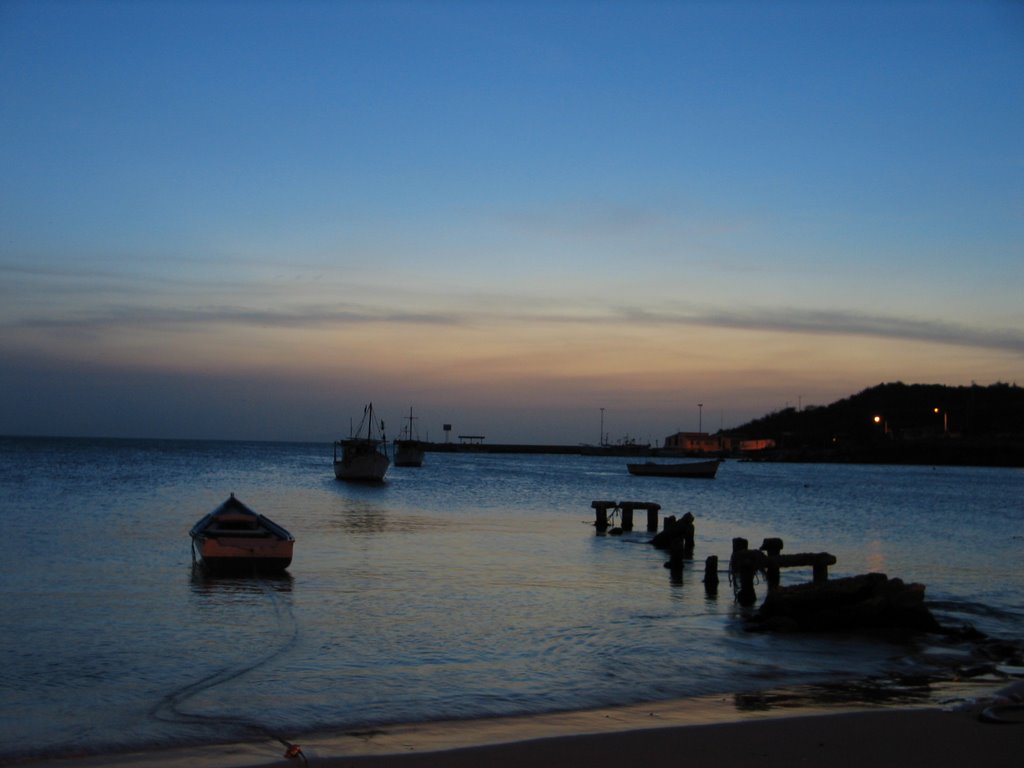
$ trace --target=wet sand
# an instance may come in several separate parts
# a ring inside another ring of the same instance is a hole
[[[683,764],[697,766],[776,768],[823,766],[830,768],[924,765],[939,768],[976,764],[989,768],[1024,766],[1024,723],[991,723],[978,717],[992,703],[1012,704],[1024,698],[1024,683],[1017,683],[971,705],[948,711],[937,707],[856,709],[775,708],[759,711],[738,712],[734,697],[713,697],[590,711],[466,721],[412,724],[333,734],[312,734],[296,740],[308,765],[329,768],[428,767],[467,768],[471,766],[549,768],[572,766],[611,768],[626,765]],[[24,763],[39,768],[134,768],[147,765],[159,768],[263,768],[304,765],[302,758],[285,758],[282,743],[267,741],[241,744],[186,748],[117,755],[97,755]],[[1019,710],[1005,710],[1009,717],[1019,718]]]

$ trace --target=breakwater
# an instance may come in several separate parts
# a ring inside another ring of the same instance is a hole
[[[961,439],[951,439],[940,442],[928,441],[886,441],[871,445],[859,445],[820,449],[784,447],[750,452],[684,452],[644,445],[611,445],[607,446],[581,445],[515,444],[471,442],[447,443],[423,442],[425,451],[443,453],[476,453],[485,454],[560,455],[661,458],[668,459],[701,458],[728,458],[752,461],[790,463],[882,464],[951,466],[1024,467],[1024,442],[997,442]]]
[[[674,456],[682,457],[686,454],[677,453],[645,445],[618,445],[604,446],[582,445],[509,444],[473,442],[445,443],[424,442],[424,449],[429,452],[450,453],[534,454],[613,456],[633,457]]]

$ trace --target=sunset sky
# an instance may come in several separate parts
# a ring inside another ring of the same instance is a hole
[[[0,28],[0,434],[327,440],[343,436],[371,399],[393,434],[403,413],[414,407],[421,436],[442,441],[441,424],[497,442],[596,443],[603,409],[606,437],[655,442],[678,429],[715,431],[788,406],[828,403],[883,382],[961,384],[1024,383],[1024,4],[1017,2],[325,2],[66,2],[1,0]]]

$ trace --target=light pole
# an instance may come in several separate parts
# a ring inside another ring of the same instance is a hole
[[[699,421],[698,434],[702,434],[702,412],[703,404],[698,402],[699,414]]]
[[[600,407],[601,417],[601,422],[599,440],[599,446],[604,446],[604,431],[603,427],[605,407]]]

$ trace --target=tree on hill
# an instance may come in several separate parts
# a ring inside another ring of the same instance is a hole
[[[924,443],[955,438],[962,443],[1020,446],[1024,441],[1024,389],[1014,384],[997,383],[987,386],[972,385],[955,387],[931,384],[907,384],[897,382],[881,384],[826,406],[807,407],[801,410],[786,408],[729,430],[724,434],[747,439],[773,439],[780,448],[842,451],[851,447],[878,446],[887,442]]]

